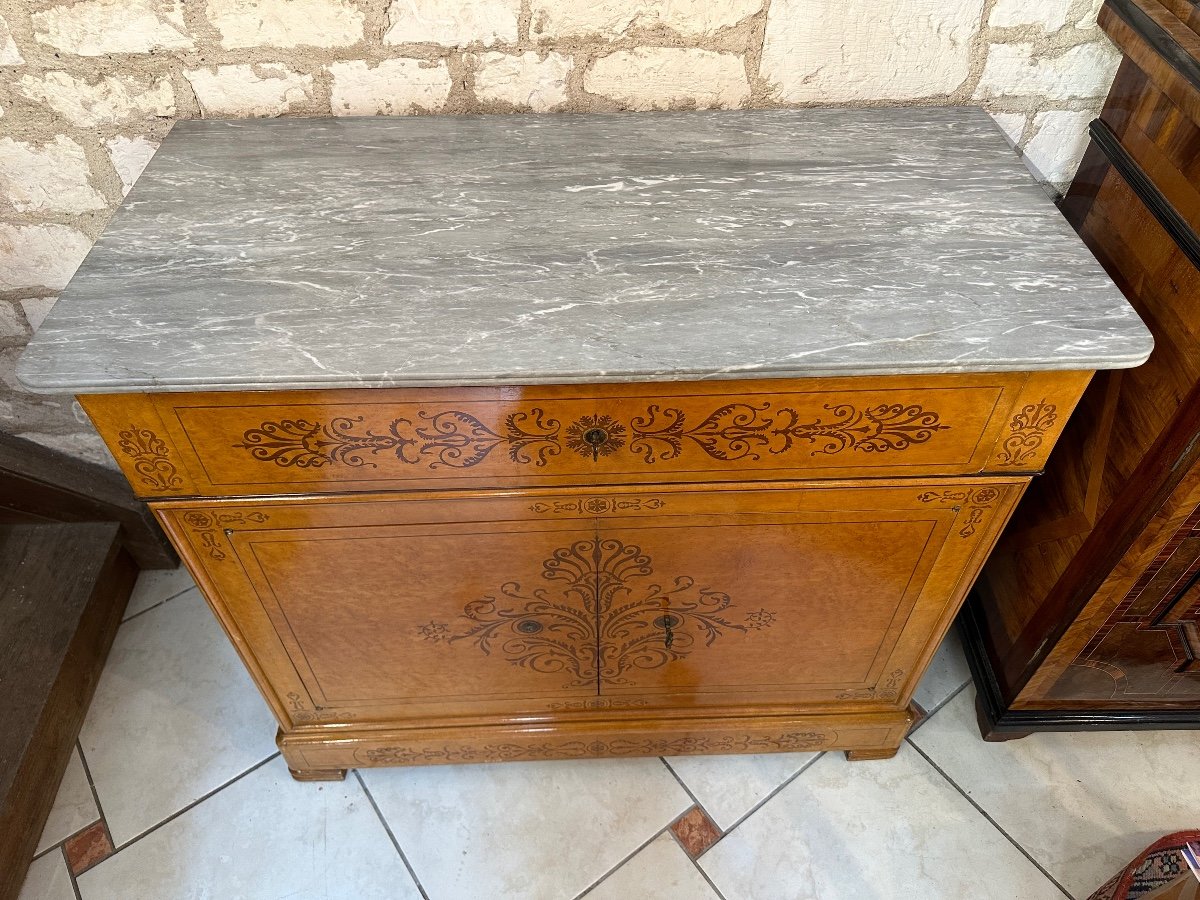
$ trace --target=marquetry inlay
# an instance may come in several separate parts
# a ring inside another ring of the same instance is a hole
[[[1018,466],[1032,459],[1038,452],[1047,434],[1057,423],[1057,406],[1043,400],[1037,403],[1024,406],[1014,417],[1009,426],[1011,434],[1004,439],[998,463],[1005,466]]]
[[[117,433],[118,445],[121,451],[132,458],[134,470],[145,485],[163,491],[175,491],[182,488],[183,481],[170,457],[170,452],[166,443],[151,430],[137,425],[132,425],[127,429]]]
[[[530,744],[502,743],[476,746],[466,745],[436,747],[392,746],[356,750],[356,757],[360,762],[377,765],[404,765],[439,762],[509,761],[597,756],[657,756],[662,755],[791,752],[821,749],[836,741],[836,733],[823,731],[787,732],[776,736],[757,736],[733,734],[696,737],[596,740],[550,741]]]
[[[236,448],[247,450],[252,457],[284,467],[315,468],[332,465],[375,467],[372,457],[386,453],[407,464],[441,468],[469,468],[484,461],[499,448],[515,463],[542,466],[565,449],[595,461],[625,451],[649,463],[678,459],[690,448],[719,461],[759,460],[763,455],[782,456],[802,449],[813,455],[832,455],[847,451],[870,452],[901,451],[930,440],[938,432],[948,430],[939,413],[911,403],[881,404],[860,408],[851,404],[825,404],[826,414],[808,419],[794,408],[763,403],[730,402],[695,420],[681,408],[652,405],[624,422],[609,414],[582,416],[564,426],[549,408],[537,407],[509,414],[495,429],[468,411],[418,412],[419,422],[396,417],[381,431],[364,426],[364,417],[334,417],[325,422],[300,418],[262,421],[257,427],[246,430]]]
[[[712,644],[728,632],[746,632],[770,628],[778,616],[764,607],[745,613],[737,622],[733,617],[734,603],[727,593],[700,586],[691,576],[678,576],[664,580],[655,574],[652,558],[639,547],[613,538],[577,541],[557,549],[543,564],[542,577],[555,585],[552,593],[543,588],[526,589],[516,581],[505,582],[496,595],[467,603],[460,623],[431,622],[417,628],[420,636],[430,642],[470,643],[489,656],[494,650],[514,665],[548,674],[565,673],[569,679],[565,686],[627,684],[630,670],[656,668]]]

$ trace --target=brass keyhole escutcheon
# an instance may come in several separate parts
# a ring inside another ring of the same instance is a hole
[[[582,436],[585,443],[591,447],[594,461],[598,460],[599,452],[599,448],[607,443],[610,438],[609,432],[602,428],[596,427],[587,430]]]

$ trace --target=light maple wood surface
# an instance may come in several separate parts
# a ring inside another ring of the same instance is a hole
[[[1088,373],[1042,372],[963,375],[518,387],[87,395],[80,398],[140,497],[223,496],[444,488],[541,487],[553,485],[949,475],[1040,471],[1048,456],[1054,434],[1069,413]]]
[[[333,391],[92,396],[82,400],[129,476],[144,492],[279,721],[282,752],[298,779],[338,778],[349,767],[544,758],[843,749],[865,759],[893,754],[913,720],[910,696],[1030,478],[1042,466],[1090,374],[1063,372],[545,388]]]

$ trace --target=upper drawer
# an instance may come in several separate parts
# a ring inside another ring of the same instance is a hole
[[[578,386],[91,395],[80,399],[140,496],[235,496],[448,487],[483,488],[580,484],[947,475],[1038,471],[1088,379],[1088,373],[1061,372]]]

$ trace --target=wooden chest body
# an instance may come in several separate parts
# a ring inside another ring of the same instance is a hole
[[[153,507],[279,721],[279,744],[297,778],[336,777],[357,766],[579,757],[845,749],[863,758],[891,755],[911,724],[910,695],[1031,476],[1040,470],[1089,378],[1087,371],[563,386],[86,395],[80,398],[132,483]]]

